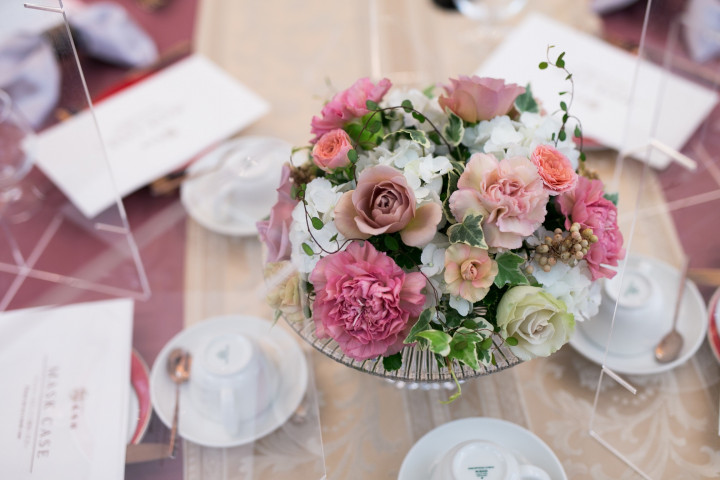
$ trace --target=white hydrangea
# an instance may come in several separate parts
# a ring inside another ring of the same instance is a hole
[[[560,261],[548,272],[544,272],[539,265],[534,264],[534,276],[547,292],[565,303],[569,312],[573,314],[578,322],[587,320],[597,315],[601,299],[601,291],[600,282],[592,282],[591,274],[586,262],[582,260],[574,268]]]
[[[449,305],[458,312],[461,316],[467,316],[471,310],[473,303],[459,296],[449,295]]]
[[[443,179],[443,175],[449,172],[453,168],[451,163],[446,157],[442,156],[435,157],[428,155],[411,161],[405,165],[403,173],[407,180],[409,186],[413,189],[416,199],[420,202],[432,193],[439,195],[442,188]]]
[[[500,116],[489,120],[481,121],[476,125],[466,129],[462,140],[462,144],[468,147],[472,153],[484,152],[485,153],[493,153],[497,158],[505,158],[505,150],[524,141],[523,135],[518,132],[516,125],[508,116]]]
[[[434,131],[430,123],[431,121],[441,132],[447,122],[447,117],[438,103],[438,97],[429,98],[422,92],[416,89],[392,89],[385,97],[382,105],[387,107],[394,106],[400,106],[404,100],[409,100],[412,104],[414,109],[422,113],[428,121],[421,123],[412,116],[412,112],[407,113],[402,110],[398,110],[401,114],[403,122],[402,127],[411,127],[428,132]],[[399,129],[401,125],[393,125],[394,129]]]
[[[312,180],[307,186],[305,195],[307,206],[300,202],[294,209],[292,215],[293,220],[289,234],[291,245],[291,260],[300,272],[307,273],[311,272],[317,263],[326,253],[317,245],[316,241],[326,250],[333,252],[346,240],[337,230],[333,218],[333,211],[342,193],[336,190],[327,179],[318,177]],[[310,218],[317,217],[323,221],[324,225],[322,229],[316,230],[310,223]],[[315,253],[314,255],[307,255],[302,246],[303,242],[311,247]],[[308,228],[308,224],[312,230],[312,236]]]
[[[449,243],[446,236],[439,233],[437,233],[432,241],[423,248],[421,255],[421,260],[420,271],[428,277],[432,277],[444,273],[445,252]]]

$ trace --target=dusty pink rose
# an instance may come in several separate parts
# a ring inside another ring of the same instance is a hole
[[[584,228],[591,228],[598,239],[597,243],[591,244],[585,257],[594,280],[604,277],[611,278],[617,273],[603,265],[617,266],[619,260],[624,259],[623,237],[617,224],[617,209],[615,205],[604,197],[603,185],[600,180],[590,180],[580,175],[575,189],[559,196],[557,200],[562,213],[566,216],[565,227],[569,229],[573,222],[577,222]]]
[[[546,205],[549,198],[536,168],[531,161],[523,157],[506,158],[499,161],[492,155],[479,153],[472,155],[458,181],[458,189],[450,196],[450,208],[457,221],[461,222],[467,213],[480,213],[484,214],[483,229],[488,246],[503,249],[513,249],[521,246],[523,238],[533,233],[542,223],[546,214]]]
[[[359,176],[356,189],[343,194],[335,208],[335,223],[337,228],[346,238],[363,239],[379,234],[399,232],[403,242],[410,246],[422,246],[431,241],[442,217],[442,208],[436,203],[427,203],[417,208],[415,196],[402,172],[388,166],[379,165],[365,169]]]
[[[403,342],[423,308],[425,297],[421,292],[426,283],[425,277],[419,272],[406,273],[388,256],[378,251],[368,242],[353,242],[343,251],[329,255],[321,259],[309,277],[316,293],[313,305],[313,313],[316,329],[316,335],[320,338],[332,337],[346,355],[359,361],[398,353],[403,347]]]
[[[279,262],[290,258],[291,247],[289,237],[289,231],[292,218],[292,212],[298,202],[291,195],[292,182],[290,176],[290,166],[286,164],[282,167],[280,187],[277,189],[278,195],[278,200],[271,210],[269,219],[261,222],[257,222],[256,226],[261,239],[266,245],[268,249],[268,255],[267,262]]]
[[[367,77],[358,80],[348,89],[338,93],[323,108],[319,117],[315,115],[311,122],[311,133],[317,136],[310,143],[316,143],[322,135],[332,130],[343,127],[354,119],[359,118],[368,113],[366,105],[367,99],[379,103],[391,86],[390,80],[385,78],[374,84]]]
[[[486,296],[499,270],[496,262],[489,257],[487,250],[460,243],[451,245],[445,252],[445,269],[444,278],[447,285],[447,290],[450,294],[461,297],[473,303],[481,300]]]
[[[550,194],[555,195],[568,191],[574,188],[577,182],[578,177],[569,159],[553,147],[546,145],[539,145],[534,150],[530,158],[537,168],[538,172]]]
[[[347,155],[349,151],[353,148],[348,134],[343,129],[335,129],[324,134],[313,147],[312,156],[315,164],[323,170],[329,172],[335,169],[344,167],[349,165],[350,161]]]
[[[525,88],[514,84],[505,84],[504,80],[477,76],[460,76],[459,79],[450,79],[451,84],[444,86],[446,96],[440,96],[438,100],[441,108],[448,108],[462,119],[470,123],[476,123],[483,120],[489,120],[497,116],[506,114],[510,111],[516,98],[525,92]]]

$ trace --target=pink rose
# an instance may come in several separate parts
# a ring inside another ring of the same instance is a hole
[[[358,80],[349,88],[337,94],[323,107],[320,117],[314,116],[311,122],[311,133],[317,136],[310,143],[316,143],[322,135],[332,130],[343,127],[354,119],[359,118],[368,113],[366,105],[367,100],[371,100],[377,103],[382,99],[391,86],[391,82],[386,78],[379,81],[377,85],[373,84],[367,77]]]
[[[445,252],[445,269],[444,278],[447,285],[447,290],[450,294],[461,297],[471,302],[478,302],[486,296],[499,270],[496,262],[489,257],[487,250],[460,243],[451,245]]]
[[[516,98],[525,92],[525,88],[514,84],[507,84],[501,79],[460,76],[460,79],[450,79],[451,85],[444,86],[447,96],[440,96],[438,100],[441,108],[448,108],[462,119],[470,123],[476,123],[483,120],[489,120],[497,116],[506,114],[510,111]]]
[[[292,212],[298,202],[291,195],[292,181],[290,177],[290,168],[288,164],[282,166],[280,187],[276,190],[278,193],[278,200],[271,210],[269,220],[257,222],[256,226],[261,239],[266,245],[268,249],[268,255],[267,262],[277,262],[290,259],[290,255],[291,247],[289,239],[289,231],[292,218]]]
[[[542,223],[546,214],[546,205],[549,198],[537,170],[531,161],[523,157],[505,158],[499,162],[493,155],[480,153],[472,155],[458,181],[458,189],[450,196],[450,208],[457,221],[461,222],[467,213],[480,213],[484,214],[483,229],[487,246],[504,249],[513,249],[521,246],[523,238],[533,233]]]
[[[379,165],[365,169],[359,176],[356,189],[343,194],[335,208],[335,223],[337,228],[346,238],[363,239],[379,234],[399,232],[403,242],[410,246],[421,246],[427,244],[434,236],[438,225],[442,218],[442,209],[438,204],[430,202],[417,208],[415,196],[402,172],[388,166]]]
[[[313,148],[312,156],[316,165],[323,170],[329,172],[335,169],[344,167],[350,165],[350,161],[347,155],[349,151],[353,148],[349,137],[345,131],[341,129],[336,129],[323,134]]]
[[[566,216],[565,227],[569,229],[573,222],[577,222],[584,228],[591,228],[598,239],[597,243],[591,244],[585,257],[592,275],[593,281],[603,277],[610,278],[615,276],[616,272],[602,265],[618,266],[618,260],[624,259],[623,237],[617,224],[617,209],[615,205],[604,197],[603,185],[600,180],[592,180],[580,176],[574,190],[564,193],[557,198],[562,214]]]
[[[313,313],[316,329],[316,335],[320,338],[332,337],[346,355],[359,361],[398,353],[403,347],[403,342],[423,308],[425,297],[421,292],[427,282],[420,272],[406,273],[389,257],[378,251],[368,242],[353,242],[343,251],[326,256],[319,261],[309,277],[316,293],[313,305]]]
[[[556,195],[573,189],[576,185],[578,176],[574,170],[570,161],[567,157],[551,146],[545,145],[539,145],[534,150],[530,158],[537,168],[540,176],[551,195]]]

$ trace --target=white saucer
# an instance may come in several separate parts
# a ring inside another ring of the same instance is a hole
[[[484,440],[491,441],[508,449],[523,463],[529,463],[537,466],[546,471],[553,480],[568,480],[559,460],[552,450],[535,434],[513,423],[501,419],[481,417],[456,420],[442,425],[427,433],[412,447],[404,459],[399,472],[398,480],[414,480],[428,477],[432,466],[448,451],[459,443],[470,440]]]
[[[653,350],[652,346],[644,352],[630,355],[622,355],[609,351],[604,360],[606,336],[595,338],[588,333],[589,327],[583,328],[584,322],[577,322],[575,332],[569,343],[578,352],[595,363],[604,364],[609,368],[618,373],[636,375],[655,374],[672,369],[688,360],[700,347],[707,331],[707,310],[703,299],[695,284],[688,279],[685,290],[677,327],[684,340],[682,351],[676,360],[663,364],[656,361]],[[655,345],[670,331],[680,272],[672,266],[651,257],[636,256],[629,259],[627,268],[633,268],[634,263],[642,263],[642,269],[649,269],[654,282],[660,290],[660,297],[668,304],[661,306],[665,314],[653,328],[645,328],[632,335],[642,336],[645,343]],[[601,307],[599,315],[586,322],[603,321],[609,322],[611,318],[603,318],[604,312],[613,310]],[[602,301],[609,301],[605,296]],[[614,331],[613,336],[618,333]]]
[[[226,142],[199,159],[188,168],[189,178],[181,184],[181,200],[189,215],[208,230],[227,235],[242,236],[257,235],[255,223],[268,216],[272,207],[277,201],[277,189],[280,181],[282,164],[291,160],[291,144],[279,139],[268,137],[241,137]],[[247,190],[252,189],[245,200],[237,201],[226,195],[233,189],[233,181],[237,181],[235,188]],[[243,175],[249,176],[243,179]]]
[[[205,337],[232,332],[243,334],[256,340],[280,375],[276,397],[270,407],[253,420],[242,423],[237,435],[230,435],[221,423],[206,418],[192,403],[186,383],[181,388],[178,434],[182,437],[196,444],[212,447],[231,447],[249,443],[270,433],[285,423],[299,405],[307,389],[308,369],[304,355],[294,338],[287,332],[265,320],[255,317],[239,315],[229,315],[210,319],[180,332],[165,345],[154,363],[151,373],[151,394],[152,404],[161,421],[170,428],[172,420],[175,397],[175,386],[166,373],[165,367],[169,351],[180,346],[194,355]]]

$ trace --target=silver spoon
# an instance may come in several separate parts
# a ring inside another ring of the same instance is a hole
[[[680,278],[680,283],[678,288],[678,292],[673,319],[672,327],[671,331],[662,338],[655,349],[655,358],[660,363],[667,363],[677,359],[682,349],[684,340],[682,336],[677,329],[677,323],[685,287],[689,263],[689,259],[686,259]]]
[[[170,377],[176,385],[175,405],[170,439],[168,449],[170,458],[174,458],[176,450],[176,441],[178,426],[179,414],[180,386],[189,380],[192,361],[192,357],[190,353],[180,348],[176,348],[171,351],[168,357],[167,364],[167,370]]]

